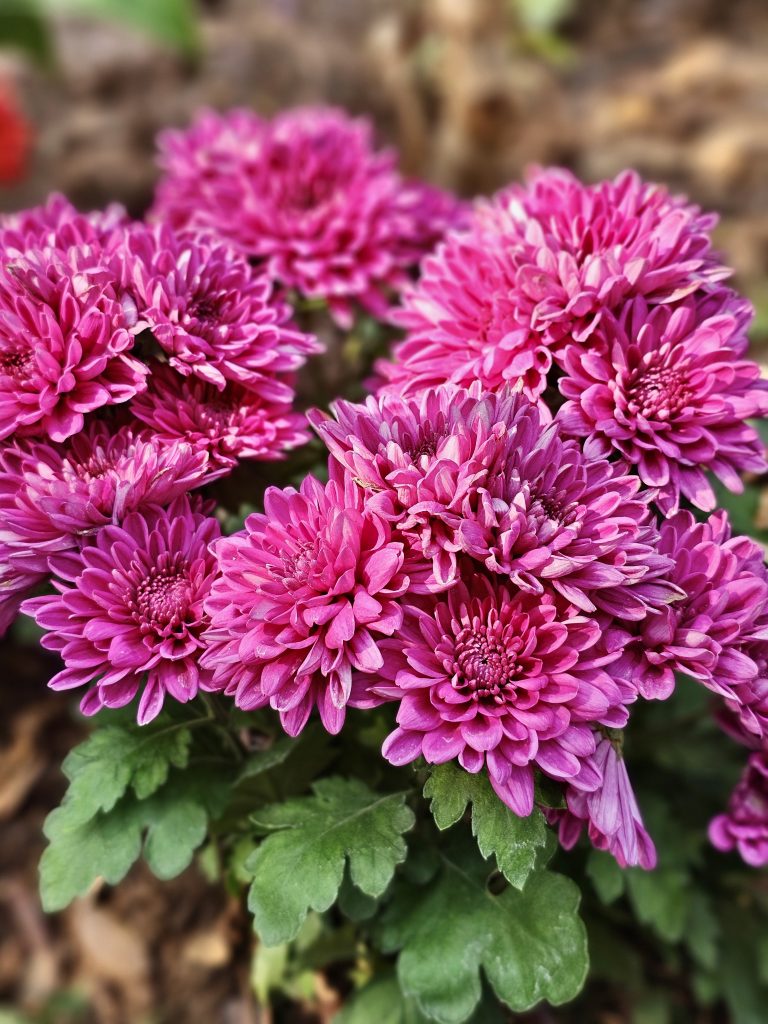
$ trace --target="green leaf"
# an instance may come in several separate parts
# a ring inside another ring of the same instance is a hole
[[[53,64],[53,50],[50,33],[40,10],[40,5],[33,0],[4,0],[0,6],[0,46],[14,48],[23,52],[44,67]]]
[[[169,45],[190,53],[196,53],[199,48],[199,37],[194,10],[190,0],[44,0],[45,8],[53,14],[76,14],[126,22]]]
[[[591,880],[600,900],[605,904],[609,904],[622,895],[625,889],[625,877],[624,872],[613,857],[608,852],[592,849],[587,858],[586,873]]]
[[[71,820],[87,821],[101,811],[110,811],[130,786],[139,800],[148,797],[166,782],[171,765],[182,769],[187,765],[191,735],[187,728],[173,725],[154,729],[150,727],[132,729],[112,726],[98,728],[82,743],[70,752],[63,763],[62,770],[70,781],[67,797],[67,813]]]
[[[431,809],[438,828],[444,830],[456,823],[464,815],[468,802],[472,802],[472,830],[483,858],[495,855],[499,869],[511,884],[521,890],[536,864],[537,856],[546,843],[548,831],[541,811],[536,809],[526,818],[519,817],[497,797],[485,773],[471,774],[450,762],[434,768],[424,788],[424,796],[431,799]]]
[[[659,936],[669,942],[678,942],[683,937],[689,912],[690,886],[689,874],[684,869],[659,867],[650,872],[637,868],[628,869],[626,873],[629,896],[637,917],[640,921],[653,927]]]
[[[254,823],[263,828],[279,830],[265,839],[245,864],[254,877],[249,896],[249,907],[254,915],[256,928],[266,945],[275,945],[293,939],[310,908],[320,912],[328,909],[337,897],[344,875],[345,864],[348,859],[351,882],[364,893],[374,897],[382,894],[391,880],[396,866],[406,858],[406,846],[402,835],[414,825],[413,813],[405,806],[404,793],[381,795],[371,792],[362,782],[334,777],[318,781],[314,786],[314,795],[265,808],[254,815]]]
[[[588,964],[586,932],[577,912],[580,895],[577,887],[568,878],[545,871],[534,871],[522,893],[510,888],[495,896],[486,886],[489,866],[471,845],[457,844],[442,852],[443,870],[430,885],[421,889],[403,886],[391,904],[380,935],[384,951],[400,950],[398,975],[403,993],[416,999],[421,1011],[442,1024],[458,1024],[468,1019],[482,996],[481,971],[485,974],[496,995],[514,1011],[522,1012],[544,999],[557,1006],[575,997],[584,983]]]

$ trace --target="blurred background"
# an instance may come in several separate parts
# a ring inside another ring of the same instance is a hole
[[[330,102],[373,117],[381,141],[398,146],[404,170],[470,195],[492,192],[534,164],[565,164],[590,181],[630,166],[722,213],[717,240],[758,312],[753,338],[759,357],[768,335],[768,6],[762,0],[381,0],[0,0],[0,211],[39,204],[51,190],[60,190],[85,209],[120,200],[137,216],[149,205],[154,182],[153,139],[159,128],[184,124],[199,106],[251,106],[266,114],[300,103]],[[289,979],[285,1011],[274,1016],[253,1006],[251,938],[237,899],[222,892],[194,868],[173,883],[159,883],[139,869],[116,892],[96,892],[56,918],[44,919],[36,897],[36,865],[42,845],[41,823],[64,789],[59,764],[80,733],[65,696],[44,692],[53,665],[19,629],[0,650],[0,1024],[166,1024],[259,1024],[330,1021],[339,1004],[319,971]],[[614,1007],[597,1017],[598,1024],[619,1024],[627,1019]],[[269,965],[261,961],[255,987],[269,989]],[[572,1018],[543,1011],[526,1019],[543,1022]],[[768,526],[768,507],[756,510]]]

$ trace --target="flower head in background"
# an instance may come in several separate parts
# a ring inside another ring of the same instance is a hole
[[[223,391],[197,377],[182,377],[167,364],[153,363],[149,389],[131,402],[131,412],[163,442],[186,442],[197,451],[209,454],[208,479],[229,473],[240,459],[272,461],[284,458],[289,451],[305,443],[309,439],[304,415],[292,411],[290,402],[267,403],[254,392],[230,382]]]
[[[66,667],[50,680],[51,689],[63,690],[90,686],[80,705],[84,714],[94,714],[104,707],[123,707],[141,693],[136,719],[143,725],[159,715],[166,696],[183,703],[195,697],[200,689],[210,689],[210,673],[201,667],[202,635],[208,623],[203,607],[216,573],[216,560],[209,548],[220,532],[217,520],[195,511],[187,498],[178,498],[166,509],[154,505],[126,516],[120,526],[105,526],[81,552],[78,566],[65,581],[55,583],[58,594],[29,599],[22,608],[47,632],[41,643],[45,648],[60,653]]]
[[[83,246],[70,248],[64,253],[51,249],[33,251],[0,267],[0,440],[13,435],[45,435],[60,443],[83,429],[85,413],[110,405],[125,402],[144,389],[147,367],[130,353],[138,326],[134,308],[123,302],[113,274],[104,267],[97,250]]]
[[[13,185],[22,180],[26,173],[33,136],[32,127],[20,109],[17,98],[10,82],[0,81],[0,186]]]
[[[138,225],[126,234],[125,248],[117,253],[123,284],[135,302],[140,319],[146,324],[167,356],[171,366],[184,376],[192,374],[222,390],[229,381],[242,385],[268,403],[290,403],[294,393],[283,380],[284,375],[296,371],[319,346],[313,338],[302,333],[290,324],[290,308],[276,296],[271,279],[253,270],[245,256],[213,238],[176,234],[166,224],[149,228]]]
[[[642,296],[653,309],[694,295],[697,303],[720,291],[719,282],[730,274],[712,251],[709,233],[716,219],[629,172],[595,185],[584,185],[567,170],[536,170],[525,186],[509,186],[492,200],[479,204],[461,226],[466,230],[450,233],[433,257],[425,259],[419,281],[404,292],[402,307],[393,316],[408,334],[394,349],[394,363],[379,362],[380,387],[407,394],[448,382],[464,386],[477,379],[491,391],[510,383],[535,399],[544,391],[553,359],[561,364],[565,352],[585,344],[602,346],[596,332],[606,318],[618,317],[628,301]]]
[[[463,521],[475,514],[481,491],[503,470],[510,451],[521,442],[520,437],[539,433],[540,412],[523,395],[482,393],[477,386],[469,391],[444,386],[411,399],[389,394],[358,405],[340,400],[332,405],[335,421],[314,410],[307,415],[333,456],[369,492],[376,507],[396,525],[414,548],[433,563],[435,590],[455,583],[457,557],[462,548],[460,533]]]
[[[590,842],[598,849],[610,852],[622,868],[638,866],[650,871],[656,866],[657,858],[653,841],[645,829],[624,761],[612,740],[604,736],[598,740],[591,766],[600,774],[601,782],[597,788],[588,792],[573,786],[566,787],[566,810],[546,810],[546,817],[551,824],[557,825],[560,842],[565,849],[572,849],[586,825]]]
[[[11,566],[31,572],[58,571],[63,555],[77,550],[106,525],[119,524],[127,514],[149,504],[164,505],[206,482],[208,455],[185,442],[159,438],[148,431],[137,432],[126,426],[115,430],[104,423],[95,422],[61,447],[40,440],[0,447],[0,543]]]
[[[222,115],[204,111],[187,131],[162,132],[159,142],[162,177],[158,187],[154,215],[176,226],[211,230],[260,262],[270,277],[307,298],[324,299],[343,322],[350,322],[353,301],[382,314],[387,306],[386,292],[403,284],[406,272],[463,209],[447,197],[438,202],[436,190],[419,191],[403,182],[395,167],[393,154],[373,150],[370,125],[332,108],[300,108],[266,121],[244,110]]]
[[[645,302],[628,303],[619,321],[605,331],[605,348],[587,353],[572,348],[564,354],[565,375],[558,386],[568,400],[557,415],[565,431],[573,436],[588,439],[589,446],[604,456],[617,456],[627,468],[635,468],[643,483],[656,494],[656,502],[665,514],[675,511],[682,496],[703,510],[713,510],[717,501],[706,474],[711,472],[733,491],[742,491],[741,472],[765,472],[764,446],[756,430],[746,420],[768,414],[768,383],[760,380],[759,366],[742,358],[747,345],[742,302],[701,319],[700,313],[712,311],[689,300],[674,306],[650,310]]]
[[[214,685],[234,697],[237,705],[247,710],[269,704],[279,712],[283,728],[294,737],[303,729],[314,706],[318,708],[324,727],[333,734],[342,729],[347,705],[354,699],[353,672],[368,674],[380,670],[383,659],[378,642],[399,630],[403,616],[399,600],[409,587],[402,543],[394,539],[388,522],[366,507],[362,490],[346,475],[336,469],[325,487],[309,475],[299,490],[268,488],[264,500],[265,513],[250,515],[243,532],[223,539],[216,547],[220,576],[206,605],[212,622],[202,663],[213,672]]]
[[[726,812],[714,818],[709,827],[709,837],[715,848],[724,852],[736,850],[745,862],[752,867],[763,867],[768,865],[768,754],[762,750],[750,754],[744,774],[731,795]]]
[[[610,632],[596,619],[574,614],[569,604],[551,593],[533,595],[514,591],[499,580],[468,574],[452,590],[407,608],[404,622],[394,641],[384,644],[384,663],[371,688],[374,694],[399,701],[396,729],[384,743],[383,755],[395,765],[407,764],[422,756],[436,765],[456,758],[465,770],[476,773],[485,767],[495,792],[517,815],[528,816],[533,808],[535,767],[555,779],[588,791],[598,788],[601,779],[593,764],[596,742],[593,727],[598,723],[620,728],[627,720],[624,686],[610,675],[610,663],[619,655]]]

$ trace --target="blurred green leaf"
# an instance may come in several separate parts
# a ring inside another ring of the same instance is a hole
[[[52,14],[81,15],[125,22],[167,44],[189,54],[198,53],[200,46],[199,34],[192,0],[43,0],[45,9]]]
[[[3,0],[0,4],[0,48],[10,48],[20,50],[39,64],[46,66],[53,64],[53,52],[50,34],[39,3],[34,0]]]

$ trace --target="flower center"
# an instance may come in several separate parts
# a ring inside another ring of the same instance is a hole
[[[540,494],[532,495],[529,510],[530,515],[539,515],[549,520],[563,525],[569,522],[574,518],[578,503],[574,501],[567,501],[563,494]]]
[[[426,462],[435,457],[442,436],[438,434],[430,427],[425,427],[414,439],[404,439],[403,449],[412,459],[416,463]]]
[[[289,588],[304,586],[314,576],[316,565],[316,546],[313,542],[307,541],[299,545],[295,551],[283,554],[279,566],[271,567],[272,575],[286,584]]]
[[[135,620],[143,627],[160,631],[175,627],[182,623],[188,611],[191,598],[191,589],[185,563],[178,558],[172,563],[161,557],[160,564],[152,568],[136,586],[132,602]]]
[[[509,642],[502,634],[498,623],[491,626],[479,623],[469,627],[464,627],[455,640],[452,684],[455,690],[472,696],[474,700],[500,705],[515,698],[516,690],[514,681],[517,668],[517,644]]]
[[[0,352],[0,374],[10,377],[13,381],[22,382],[28,377],[34,359],[33,354],[30,350],[16,349]]]
[[[627,385],[627,404],[630,412],[647,418],[666,419],[686,406],[690,398],[690,393],[684,373],[678,368],[664,366],[656,367],[640,368]]]

